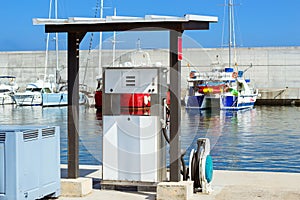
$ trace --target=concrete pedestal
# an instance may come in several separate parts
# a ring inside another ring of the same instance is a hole
[[[92,191],[92,178],[85,178],[79,177],[81,178],[73,179],[61,179],[61,196],[68,197],[81,197],[90,194]]]
[[[193,181],[183,181],[179,182],[162,182],[157,185],[157,200],[170,200],[168,199],[177,200],[188,200],[193,194]]]

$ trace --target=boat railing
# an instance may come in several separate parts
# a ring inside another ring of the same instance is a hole
[[[187,79],[187,81],[191,82],[194,81],[201,81],[199,80],[208,81],[219,81],[217,80],[224,81],[232,81],[236,79],[233,76],[233,72],[229,72],[223,71],[222,72],[218,71],[213,71],[209,72],[194,72],[192,77],[191,74]]]

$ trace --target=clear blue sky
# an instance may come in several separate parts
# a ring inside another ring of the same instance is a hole
[[[284,1],[276,0],[236,0],[235,3],[239,5],[235,7],[237,15],[236,19],[238,25],[237,34],[238,44],[245,47],[266,46],[300,46],[300,0],[288,0]],[[127,16],[142,16],[150,14],[163,15],[182,16],[186,14],[210,15],[219,17],[219,23],[211,24],[210,31],[188,31],[183,34],[195,41],[201,46],[206,47],[220,47],[222,38],[222,26],[224,6],[224,0],[125,0],[104,0],[104,6],[109,8],[104,9],[104,15],[113,15],[113,8],[116,7],[118,15]],[[20,51],[45,50],[45,39],[44,26],[32,26],[32,18],[48,18],[49,4],[50,0],[20,1],[5,1],[1,2],[0,11],[0,22],[1,26],[0,43],[0,51]],[[94,17],[97,0],[58,0],[58,12],[59,18],[75,17]],[[121,37],[122,33],[120,33],[120,46],[124,45],[126,37]],[[65,35],[60,35],[60,43],[64,43]],[[103,39],[107,39],[112,34],[106,34]],[[148,49],[151,45],[146,45],[147,41],[142,41]],[[90,36],[85,38],[87,44]]]

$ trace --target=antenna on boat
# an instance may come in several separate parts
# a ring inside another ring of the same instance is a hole
[[[140,38],[138,38],[136,44],[136,46],[137,50],[141,50],[141,42]]]

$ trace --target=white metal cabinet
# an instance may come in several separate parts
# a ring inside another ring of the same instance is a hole
[[[158,144],[161,134],[158,130],[159,122],[157,116],[132,116],[104,116],[103,121],[104,121],[103,136],[103,180],[110,180],[137,181],[155,182],[159,182],[159,169],[163,167],[160,166],[159,159],[160,150]]]
[[[30,200],[39,199],[47,196],[56,197],[60,196],[60,136],[59,127],[37,126],[39,127],[29,126],[0,126],[0,200]]]

